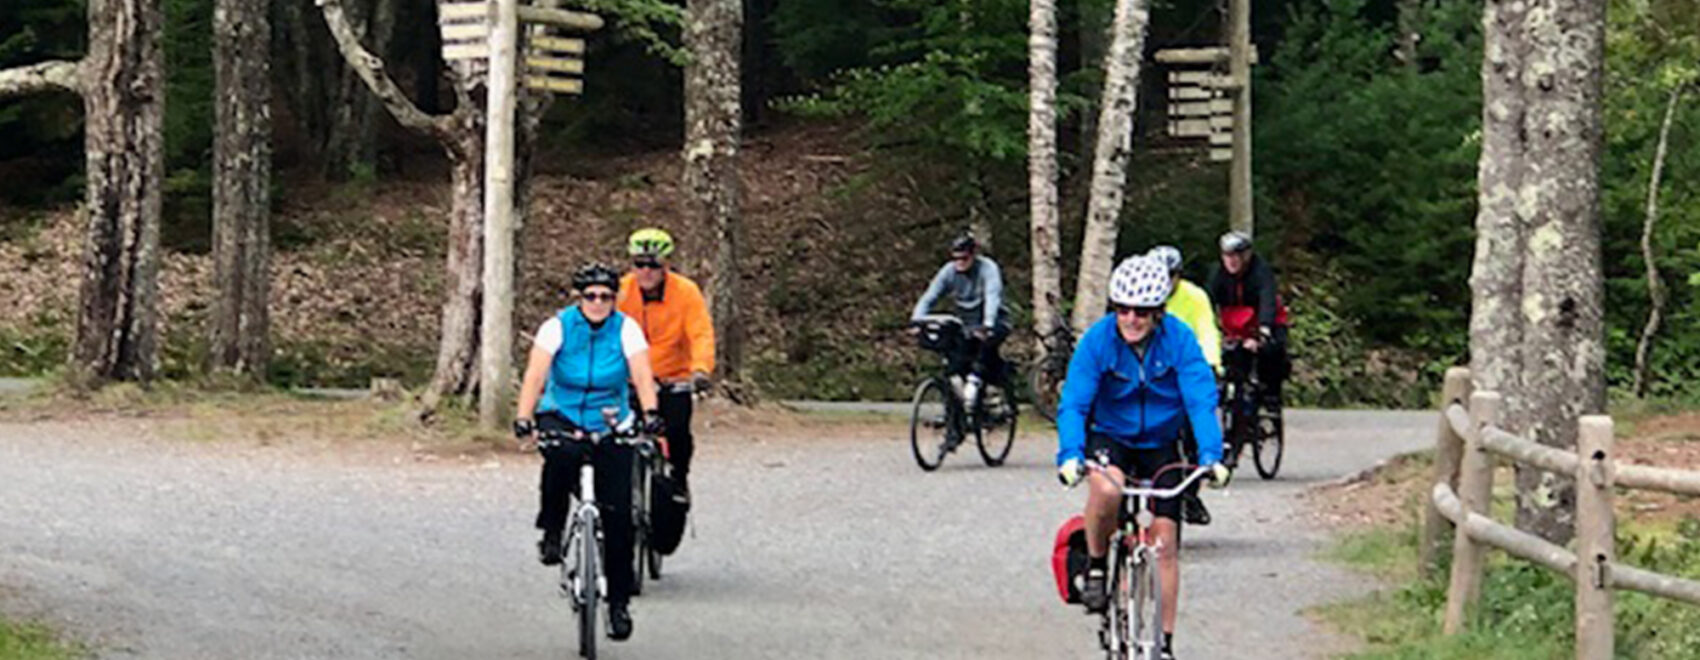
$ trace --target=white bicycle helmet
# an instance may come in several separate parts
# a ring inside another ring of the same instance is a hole
[[[1168,245],[1159,245],[1147,252],[1146,256],[1159,262],[1172,272],[1180,269],[1183,261],[1182,254],[1178,248]]]
[[[1162,307],[1166,302],[1169,293],[1170,281],[1168,269],[1158,260],[1141,255],[1127,258],[1116,267],[1110,279],[1109,298],[1113,304],[1125,307]]]
[[[1219,241],[1219,246],[1222,253],[1236,253],[1248,251],[1252,248],[1252,240],[1251,236],[1243,232],[1237,230],[1228,232],[1222,235]]]

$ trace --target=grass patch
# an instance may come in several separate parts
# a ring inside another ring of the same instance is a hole
[[[1493,551],[1485,573],[1480,605],[1472,617],[1469,632],[1453,637],[1441,636],[1447,577],[1445,567],[1433,578],[1423,579],[1416,573],[1417,531],[1414,519],[1400,524],[1369,527],[1344,535],[1325,556],[1388,581],[1393,585],[1364,598],[1320,607],[1315,613],[1330,624],[1365,641],[1366,648],[1346,658],[1382,660],[1544,660],[1573,657],[1573,587],[1564,576]],[[1671,660],[1700,658],[1700,609],[1635,593],[1618,591],[1615,603],[1617,657]],[[1619,561],[1658,572],[1692,578],[1700,577],[1700,521],[1689,519],[1673,528],[1668,525],[1644,528],[1629,523],[1619,533]]]
[[[0,619],[0,660],[56,660],[73,658],[81,655],[74,648],[59,641],[52,632],[42,626],[30,624],[22,624]]]

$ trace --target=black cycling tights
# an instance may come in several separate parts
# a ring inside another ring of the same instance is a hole
[[[608,584],[608,602],[613,603],[628,603],[634,579],[633,558],[634,535],[632,510],[634,450],[628,445],[606,443],[595,448],[593,456],[596,482],[594,486],[604,534],[604,569]],[[579,489],[579,469],[588,456],[592,456],[591,447],[582,443],[569,443],[546,451],[542,469],[540,510],[535,523],[538,529],[560,532],[564,529],[570,510],[569,505]],[[538,416],[538,428],[546,430],[565,430],[571,427],[559,416],[547,413]]]

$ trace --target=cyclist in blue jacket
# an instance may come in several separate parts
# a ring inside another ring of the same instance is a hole
[[[1069,487],[1086,478],[1090,485],[1085,514],[1089,564],[1081,598],[1090,612],[1102,612],[1107,604],[1106,582],[1109,539],[1116,526],[1126,477],[1151,478],[1163,467],[1183,461],[1177,441],[1183,422],[1190,421],[1199,449],[1199,464],[1212,467],[1212,481],[1225,485],[1231,473],[1222,465],[1222,432],[1216,414],[1218,397],[1213,373],[1190,327],[1164,312],[1169,288],[1169,270],[1158,260],[1136,255],[1120,263],[1112,275],[1108,294],[1115,311],[1094,324],[1078,342],[1068,370],[1057,417],[1059,479]],[[1172,658],[1172,643],[1179,586],[1178,537],[1180,499],[1155,500],[1153,529],[1159,540],[1159,573],[1162,585],[1162,624],[1165,635],[1164,658]],[[1176,486],[1186,475],[1179,469],[1165,471],[1155,484],[1159,488]],[[1102,468],[1087,475],[1086,462]]]
[[[539,431],[585,431],[600,433],[609,430],[601,410],[612,407],[622,420],[632,414],[628,402],[633,389],[643,409],[645,432],[657,434],[663,431],[647,343],[639,324],[614,310],[619,274],[600,264],[591,264],[574,273],[572,283],[581,301],[558,311],[538,327],[518,395],[514,432],[523,442]],[[540,487],[540,506],[535,525],[544,532],[538,546],[542,564],[559,565],[570,498],[579,492],[580,465],[589,460],[595,468],[594,496],[602,513],[610,639],[625,640],[632,634],[633,623],[627,606],[636,576],[633,569],[633,449],[610,442],[594,448],[582,443],[570,443],[545,450]]]

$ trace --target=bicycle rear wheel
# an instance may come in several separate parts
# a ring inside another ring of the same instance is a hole
[[[960,433],[952,419],[950,393],[946,384],[939,378],[929,378],[919,385],[914,396],[911,423],[911,446],[913,455],[918,465],[925,471],[935,471],[942,463],[944,456],[949,451],[952,434]]]
[[[985,464],[991,467],[997,467],[1004,463],[1012,447],[1017,432],[1018,420],[1018,410],[1010,392],[1000,392],[999,400],[992,410],[985,410],[983,405],[981,412],[989,423],[989,427],[981,427],[976,434],[977,446]]]
[[[633,576],[631,592],[634,597],[642,595],[644,584],[644,563],[650,547],[650,462],[655,459],[642,451],[638,451],[634,460],[633,489]]]
[[[580,580],[578,580],[579,592],[578,597],[583,604],[579,609],[579,653],[581,657],[592,660],[596,657],[597,621],[597,610],[600,597],[599,590],[598,558],[599,552],[593,530],[585,529],[579,535]]]
[[[1044,365],[1035,365],[1029,370],[1028,385],[1032,401],[1032,407],[1039,416],[1049,422],[1055,421],[1063,383],[1060,377],[1053,377],[1047,374]]]
[[[1271,480],[1278,474],[1284,454],[1284,426],[1280,412],[1266,412],[1258,416],[1254,454],[1255,465],[1260,476],[1266,480]]]

